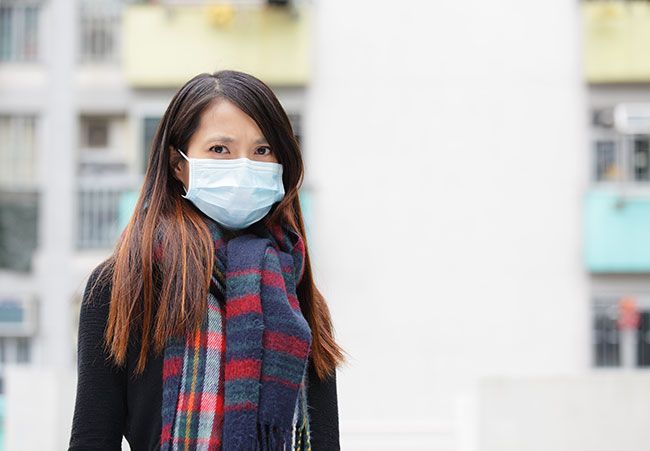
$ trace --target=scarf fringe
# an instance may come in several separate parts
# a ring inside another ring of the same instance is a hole
[[[289,451],[288,445],[291,445],[290,451],[311,451],[309,424],[307,417],[303,417],[303,421],[299,428],[294,427],[288,430],[284,430],[277,426],[270,424],[257,423],[257,432],[256,436],[252,441],[251,450],[256,451]]]
[[[269,424],[264,424],[257,422],[257,432],[256,436],[253,440],[253,446],[249,448],[255,451],[284,451],[286,445],[291,439],[291,430],[285,430],[275,425]]]
[[[295,431],[294,438],[292,446],[292,451],[311,451],[311,447],[309,425],[307,418],[305,418],[300,428]]]
[[[307,385],[308,381],[307,376],[307,369],[306,367],[303,376],[303,381],[301,385],[296,405],[293,428],[293,434],[291,446],[291,451],[311,451],[310,422],[310,418],[308,413],[307,396]]]

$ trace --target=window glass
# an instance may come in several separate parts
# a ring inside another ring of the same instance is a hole
[[[617,159],[616,144],[613,140],[600,140],[595,142],[596,178],[597,181],[616,181],[620,176]]]

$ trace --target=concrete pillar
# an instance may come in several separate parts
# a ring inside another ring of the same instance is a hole
[[[73,365],[73,346],[71,338],[71,297],[74,291],[71,280],[74,227],[75,181],[75,159],[77,144],[77,124],[74,94],[74,78],[76,65],[77,17],[77,2],[69,0],[53,0],[46,3],[41,18],[44,22],[44,31],[47,37],[42,54],[42,59],[49,71],[48,97],[45,105],[42,124],[43,128],[39,145],[39,162],[41,189],[39,216],[39,251],[35,266],[40,305],[39,331],[34,344],[35,363],[67,368]]]

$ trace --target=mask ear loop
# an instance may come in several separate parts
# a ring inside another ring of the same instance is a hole
[[[190,160],[179,148],[175,149],[189,162]]]
[[[175,149],[183,156],[183,157],[186,161],[190,162],[190,159],[178,148]],[[185,191],[185,193],[184,197],[186,196],[188,192],[189,192],[187,188],[182,184]],[[190,173],[191,171],[191,164],[190,166]],[[190,180],[191,178],[191,173],[190,175]]]

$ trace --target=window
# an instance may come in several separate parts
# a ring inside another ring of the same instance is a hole
[[[302,115],[299,113],[292,113],[288,115],[295,136],[299,143],[302,144]]]
[[[313,224],[313,208],[314,192],[312,184],[310,182],[309,170],[306,167],[304,182],[299,191],[299,195],[300,203],[306,230],[307,238],[309,240],[311,239]],[[300,146],[304,156],[303,140],[302,119],[302,114],[297,112],[293,113],[287,113],[295,136]]]
[[[591,111],[593,166],[593,180],[598,183],[615,182],[642,184],[650,183],[650,134],[646,134],[642,129],[637,129],[637,134],[630,134],[619,133],[615,127],[613,107],[595,109]],[[640,112],[640,116],[645,117]]]
[[[595,304],[593,319],[594,349],[594,365],[598,367],[615,367],[620,366],[620,334],[617,323],[617,318],[616,303],[606,301]]]
[[[31,360],[31,345],[32,341],[31,337],[22,337],[0,336],[0,394],[4,394],[4,366],[8,364],[25,363],[29,363]]]
[[[623,137],[615,131],[614,126],[613,108],[601,108],[591,110],[593,166],[593,180],[596,182],[611,182],[622,181],[626,175],[624,170],[625,152]]]
[[[80,116],[79,139],[80,145],[78,167],[76,210],[76,244],[78,249],[108,249],[113,246],[121,231],[120,217],[124,200],[138,185],[137,169],[131,156],[127,153],[128,121],[126,114],[115,113],[102,115],[94,114],[84,114]]]
[[[616,142],[613,140],[599,140],[594,143],[595,148],[596,172],[595,176],[597,181],[614,181],[618,179],[620,174]]]
[[[640,319],[637,334],[637,362],[639,367],[650,367],[650,311],[642,311],[640,314]]]
[[[38,198],[36,168],[36,118],[32,116],[5,116],[0,116],[0,269],[5,269],[23,272],[30,270],[32,254],[37,244],[38,206]]]
[[[34,1],[18,0],[5,0],[0,7],[0,61],[27,62],[36,60],[38,55],[38,28],[39,12],[40,8],[38,2]]]
[[[80,61],[85,62],[116,62],[119,57],[121,18],[122,1],[114,0],[80,0]]]
[[[143,139],[142,146],[142,172],[144,173],[146,170],[151,149],[156,132],[161,119],[161,117],[145,117],[143,120],[143,131],[142,135]]]
[[[84,148],[95,149],[99,148],[100,149],[109,147],[109,120],[106,118],[89,118],[85,120],[84,127],[82,128],[83,132],[83,138],[82,145]]]
[[[650,155],[649,136],[636,136],[631,140],[633,145],[632,172],[634,181],[642,182],[646,182],[650,181]]]
[[[34,190],[36,185],[36,167],[35,163],[36,147],[36,120],[35,116],[18,116],[0,115],[0,190]]]
[[[79,175],[94,175],[112,173],[123,173],[127,171],[129,159],[125,152],[126,128],[126,117],[122,115],[80,115],[79,140],[80,146],[78,164]]]
[[[650,296],[646,295],[622,296],[606,296],[597,298],[593,305],[593,363],[595,367],[634,367],[639,368],[650,367]],[[634,306],[634,315],[637,319],[633,326],[622,327],[622,317],[627,314],[622,310],[622,304],[631,302]]]

